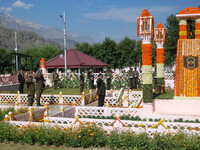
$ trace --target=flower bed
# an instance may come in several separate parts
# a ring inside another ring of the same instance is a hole
[[[200,137],[198,134],[194,134],[190,135],[180,132],[172,133],[156,133],[149,137],[147,133],[134,134],[136,133],[131,131],[121,132],[117,131],[119,130],[114,130],[109,133],[101,128],[96,126],[97,125],[92,125],[78,126],[74,128],[70,127],[66,127],[63,129],[58,126],[50,126],[36,125],[30,124],[21,128],[19,128],[8,123],[0,122],[0,142],[6,142],[13,141],[14,143],[29,144],[34,144],[38,143],[40,145],[52,145],[59,146],[64,145],[67,147],[81,147],[85,148],[94,147],[107,147],[111,149],[145,149],[199,149],[200,147],[199,141]]]
[[[12,107],[7,107],[9,108],[6,108],[2,110],[0,108],[0,121],[4,119],[5,115],[9,113],[10,112],[12,112],[13,115],[18,115],[23,114],[28,112],[28,108],[27,107],[23,108],[20,108],[16,110]]]

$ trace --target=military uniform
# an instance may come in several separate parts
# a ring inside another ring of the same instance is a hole
[[[80,91],[82,94],[84,87],[84,76],[83,72],[80,76]]]
[[[130,85],[130,89],[133,89],[133,83],[134,73],[131,68],[128,72],[128,74]]]
[[[107,84],[107,90],[110,90],[111,84],[112,75],[112,71],[108,69],[108,71],[107,69],[105,73]]]
[[[90,88],[93,89],[94,89],[94,74],[92,70],[90,72],[89,70],[88,78],[89,76]]]
[[[43,75],[41,73],[37,73],[35,77],[36,81],[36,96],[37,106],[41,106],[40,103],[40,98],[44,89],[45,86],[44,81],[45,81]]]
[[[19,72],[18,76],[18,80],[20,84],[19,85],[19,89],[20,93],[23,93],[24,86],[25,78],[24,74],[21,70],[21,72]]]
[[[106,92],[105,88],[105,84],[101,78],[98,78],[97,81],[97,94],[99,98],[98,102],[98,106],[101,107],[104,105],[105,94]]]
[[[54,89],[57,89],[58,85],[59,77],[58,73],[54,72],[53,77],[54,85]]]
[[[34,82],[30,80],[30,78],[26,80],[25,83],[27,85],[28,93],[27,92],[28,98],[28,106],[32,106],[33,104],[35,93],[35,87]]]
[[[139,80],[139,74],[137,70],[136,72],[136,68],[133,72],[134,76],[133,88],[136,89],[138,88]]]

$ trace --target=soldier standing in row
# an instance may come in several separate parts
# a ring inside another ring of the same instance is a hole
[[[36,96],[37,106],[44,106],[40,104],[40,98],[45,87],[44,81],[45,81],[43,76],[41,72],[38,72],[35,77],[36,81]]]
[[[84,88],[84,73],[83,71],[80,75],[80,93],[82,93]]]
[[[90,86],[91,89],[94,89],[94,75],[93,70],[89,70],[88,75]]]
[[[58,87],[59,76],[57,72],[56,73],[56,69],[53,75],[54,87],[54,89],[57,89]]]
[[[23,93],[24,86],[25,78],[24,74],[22,68],[18,75],[18,80],[20,84],[19,85],[19,89],[20,93]]]
[[[134,73],[134,79],[133,88],[136,89],[138,88],[139,80],[139,74],[136,67],[134,69],[133,75]]]
[[[107,84],[107,90],[110,90],[111,84],[112,74],[112,70],[111,72],[110,68],[108,68],[105,73]]]
[[[105,93],[106,93],[105,84],[102,79],[103,79],[103,75],[101,73],[97,76],[99,77],[97,80],[97,94],[99,98],[98,101],[98,107],[102,107],[104,105]]]
[[[128,70],[128,74],[130,85],[130,89],[133,89],[133,81],[134,73],[132,68],[130,68],[129,72]]]
[[[28,78],[25,82],[26,86],[27,84],[28,94],[27,92],[28,98],[28,106],[32,106],[33,104],[35,93],[35,86],[33,80],[33,76],[29,76],[29,80]]]

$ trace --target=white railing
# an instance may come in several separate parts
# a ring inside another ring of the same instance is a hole
[[[199,135],[200,131],[198,129],[200,128],[200,124],[198,123],[191,123],[171,122],[164,122],[164,120],[160,120],[159,122],[139,121],[125,120],[121,120],[118,116],[114,119],[102,119],[82,118],[64,118],[54,117],[50,117],[48,118],[51,123],[44,122],[46,123],[42,123],[44,124],[33,122],[30,124],[44,125],[51,126],[55,126],[55,125],[59,126],[63,129],[64,129],[70,126],[75,127],[81,125],[95,124],[100,127],[107,131],[109,134],[112,130],[125,131],[129,131],[133,132],[137,134],[144,132],[151,136],[156,132],[161,133],[176,133],[180,131],[181,131],[188,134],[198,133]],[[28,125],[28,122],[14,121],[9,121],[9,123],[13,124],[13,125],[21,127],[25,125],[25,126]]]
[[[70,105],[74,104],[79,105],[85,105],[85,103],[90,103],[96,100],[97,99],[96,90],[95,92],[91,92],[85,95],[86,94],[78,95],[62,95],[62,93],[61,93],[58,95],[42,95],[40,99],[41,104],[45,104],[47,102],[53,104],[66,105]],[[19,91],[18,94],[0,94],[0,105],[9,104],[22,105],[26,105],[28,103],[28,99],[27,94],[19,94]],[[36,104],[36,100],[34,100],[34,104]]]

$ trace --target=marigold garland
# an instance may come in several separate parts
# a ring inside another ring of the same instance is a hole
[[[157,62],[158,63],[164,63],[164,48],[157,48],[156,52]]]
[[[198,39],[180,39],[178,40],[177,51],[176,68],[175,77],[175,90],[174,95],[177,96],[197,97],[199,97],[200,95],[200,73],[198,68],[200,65],[200,50],[199,52],[200,46],[200,40]],[[198,56],[198,67],[193,69],[189,69],[184,67],[184,56]]]
[[[152,44],[142,44],[142,65],[152,65]]]

